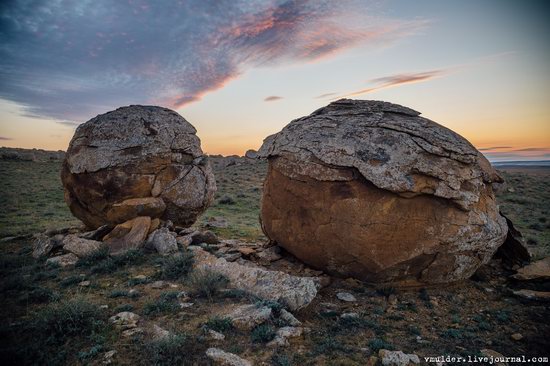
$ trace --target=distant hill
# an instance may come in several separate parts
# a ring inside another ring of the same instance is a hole
[[[531,161],[507,161],[491,162],[491,164],[495,167],[520,167],[518,166],[527,167],[550,167],[550,160],[535,160]]]
[[[50,151],[39,149],[28,149],[18,148],[0,147],[0,160],[27,161],[41,162],[54,161],[60,161],[64,159],[65,152],[61,150],[57,151]]]

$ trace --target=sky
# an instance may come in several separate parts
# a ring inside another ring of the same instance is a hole
[[[242,154],[248,149],[258,149],[265,137],[279,131],[289,122],[340,98],[383,100],[407,106],[462,135],[493,161],[514,160],[550,160],[550,6],[547,1],[495,0],[345,0],[339,1],[169,0],[1,0],[0,5],[0,146],[65,150],[77,125],[99,114],[130,104],[160,105],[174,109],[196,127],[205,152],[212,154]]]

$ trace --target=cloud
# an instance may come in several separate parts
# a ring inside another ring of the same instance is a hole
[[[375,86],[355,91],[333,99],[347,98],[345,97],[356,96],[373,92],[379,90],[402,85],[427,81],[441,76],[449,72],[447,69],[438,69],[421,72],[397,74],[379,78],[371,79],[370,82],[375,84]]]
[[[0,140],[5,141],[13,140],[13,138],[6,137],[4,136],[0,136]]]
[[[512,147],[510,146],[494,146],[496,147],[492,147],[478,148],[478,150],[483,152],[484,151],[505,150],[503,149],[512,149]]]
[[[279,96],[269,96],[265,98],[264,101],[268,102],[275,101],[283,99],[283,97]]]
[[[333,92],[329,93],[326,93],[319,95],[313,98],[316,99],[320,99],[324,98],[338,94],[339,93]]]
[[[550,152],[550,148],[548,147],[534,147],[530,148],[526,148],[518,149],[514,150],[517,152],[535,152],[546,151]]]
[[[76,0],[37,0],[33,1],[14,0],[0,2],[0,98],[19,103],[30,116],[48,117],[67,122],[81,122],[99,113],[127,104],[159,104],[176,108],[199,100],[206,94],[221,88],[250,69],[276,65],[315,62],[356,46],[384,44],[408,35],[425,26],[426,22],[419,20],[405,21],[376,16],[365,1],[357,0],[338,2],[323,0],[275,0],[257,1],[239,0],[162,2],[139,0],[97,2]]]

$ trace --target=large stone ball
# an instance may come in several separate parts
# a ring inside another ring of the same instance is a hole
[[[72,213],[90,227],[94,228],[104,224],[118,224],[138,216],[147,216],[169,220],[183,226],[191,225],[212,201],[216,189],[214,177],[206,156],[202,152],[195,128],[175,111],[161,107],[136,105],[121,108],[95,117],[78,127],[70,143],[63,165],[61,177],[65,191],[65,199]]]
[[[502,180],[486,159],[465,139],[451,130],[420,116],[419,112],[386,102],[342,99],[290,123],[280,132],[265,139],[258,155],[268,158],[269,166],[264,188],[261,211],[262,228],[267,236],[306,263],[335,275],[351,276],[368,282],[410,286],[451,282],[470,277],[482,263],[486,263],[505,239],[507,231],[506,221],[499,213],[491,184]]]

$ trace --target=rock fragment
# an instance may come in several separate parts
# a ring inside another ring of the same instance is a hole
[[[52,257],[46,260],[46,264],[51,264],[58,265],[62,267],[72,266],[76,264],[79,258],[75,255],[72,253],[67,253],[69,254],[59,255],[61,256]]]
[[[229,353],[217,348],[209,348],[206,352],[207,357],[211,359],[215,365],[226,366],[252,366],[253,364],[246,360],[241,358],[235,354]]]
[[[195,263],[198,268],[207,269],[220,273],[228,278],[231,286],[251,293],[263,299],[274,300],[286,305],[288,309],[293,311],[307,306],[315,297],[320,286],[317,278],[292,276],[283,272],[275,271],[269,271],[251,264],[249,265],[243,265],[236,262],[228,262],[222,258],[218,258],[197,247],[191,247],[195,256]]]
[[[98,241],[85,239],[81,238],[74,234],[69,234],[63,239],[62,244],[64,250],[72,253],[79,257],[83,257],[88,256],[95,252],[99,251],[104,244]]]

